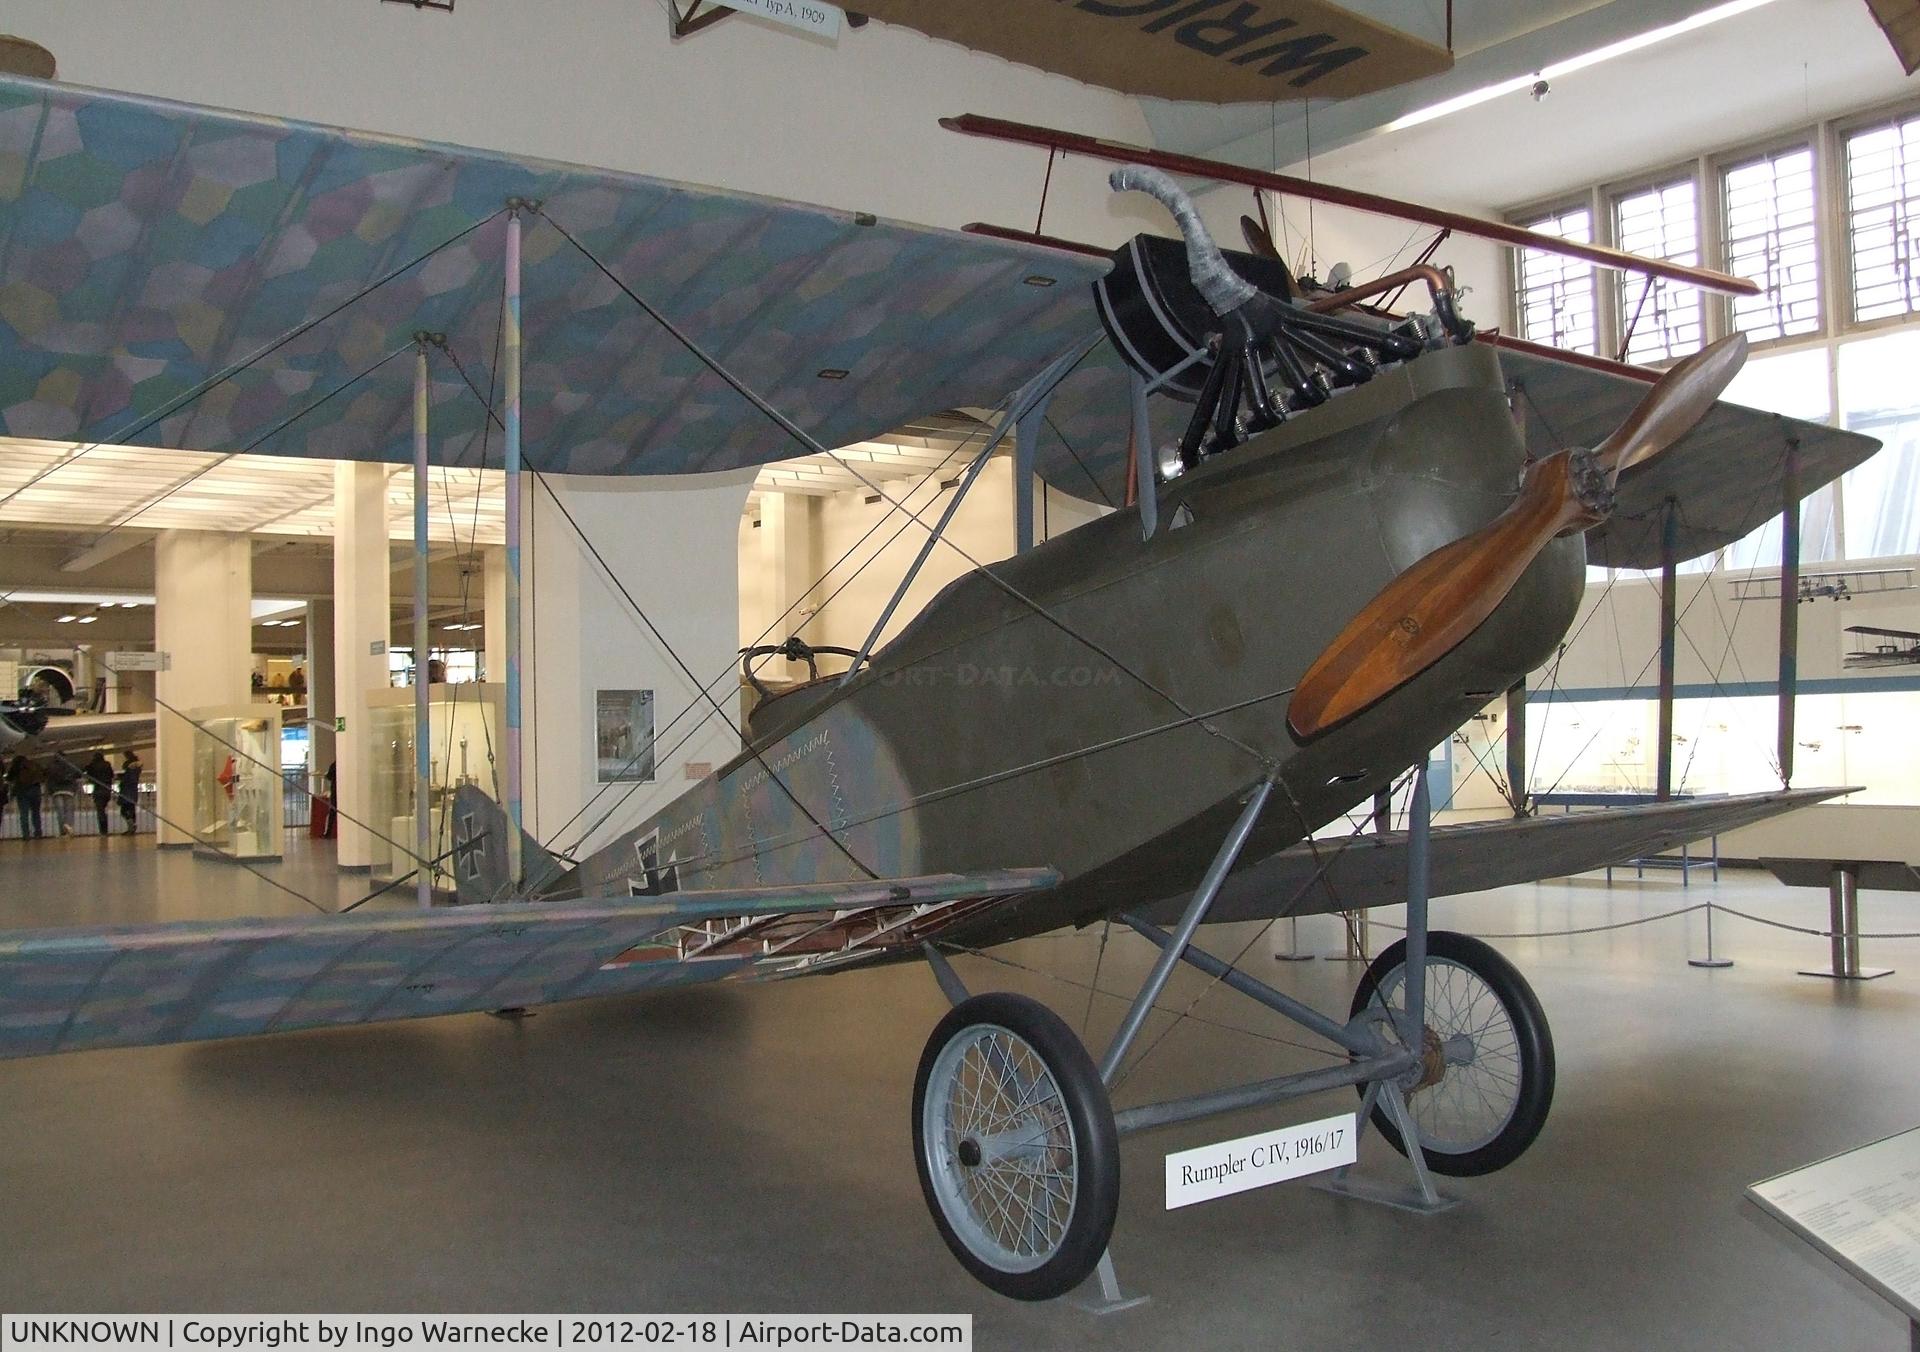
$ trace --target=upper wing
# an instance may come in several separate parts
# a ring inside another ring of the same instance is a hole
[[[926,931],[1010,897],[1053,887],[1059,874],[1047,869],[1013,869],[975,874],[564,903],[529,903],[325,917],[0,933],[0,1059],[91,1048],[158,1044],[512,1007],[753,974],[785,975],[828,967],[915,944]]]
[[[1804,497],[1870,457],[1881,444],[1870,437],[1721,401],[1665,455],[1625,471],[1619,482],[1613,516],[1586,535],[1590,563],[1614,567],[1656,568],[1662,559],[1662,504],[1671,497],[1678,503],[1678,558],[1696,557],[1741,539],[1782,511],[1786,439],[1798,442],[1800,461],[1799,494]],[[1572,446],[1594,447],[1620,424],[1646,393],[1647,381],[1582,366],[1573,361],[1502,347],[1501,362],[1511,387],[1517,389],[1529,452],[1538,457]]]
[[[370,355],[405,347],[415,331],[439,332],[470,367],[491,351],[500,301],[505,202],[512,197],[543,203],[528,221],[524,276],[528,365],[521,399],[526,437],[547,473],[670,473],[742,468],[795,453],[720,380],[707,377],[547,222],[558,222],[791,419],[826,446],[847,446],[943,409],[991,405],[1097,324],[1086,286],[1106,263],[838,211],[484,150],[435,144],[56,83],[0,77],[1,282],[33,296],[0,327],[0,369],[41,396],[0,406],[0,430],[15,437],[111,442],[166,403],[432,250],[432,258],[397,275],[293,343],[223,376],[221,399],[187,402],[138,436],[142,445],[403,461],[410,457],[411,366],[394,362],[360,377]],[[434,456],[462,464],[485,415],[453,372],[436,373]],[[206,343],[122,341],[76,359],[71,333],[206,335]],[[0,488],[17,485],[68,452],[10,449]],[[179,198],[184,184],[203,184],[209,214],[183,229]],[[45,286],[72,273],[75,247],[110,285]],[[214,277],[211,285],[148,285],[170,274]],[[854,374],[844,382],[818,378],[835,367]],[[353,399],[326,399],[352,378]]]
[[[1577,873],[1649,855],[1843,794],[1846,789],[1822,788],[1690,800],[1434,828],[1430,838],[1430,895],[1445,896]],[[1297,845],[1231,874],[1207,919],[1222,922],[1324,913],[1404,901],[1406,884],[1406,832],[1393,832]],[[1147,909],[1148,918],[1164,923],[1178,917],[1186,899],[1173,898]]]

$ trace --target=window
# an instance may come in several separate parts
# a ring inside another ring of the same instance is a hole
[[[1699,290],[1662,279],[1617,273],[1623,358],[1634,363],[1663,363],[1699,349],[1704,344],[1704,318]],[[1699,224],[1695,185],[1690,176],[1619,197],[1614,204],[1615,246],[1631,253],[1692,265],[1699,263]]]
[[[1841,479],[1842,506],[1848,558],[1863,559],[1920,553],[1920,390],[1915,387],[1911,374],[1920,367],[1920,329],[1906,329],[1896,333],[1846,344],[1838,350],[1841,425],[1883,441],[1883,449]]]
[[[1826,347],[1751,357],[1723,396],[1728,401],[1806,421],[1827,422],[1833,414]],[[1832,489],[1829,485],[1805,497],[1801,510],[1801,559],[1807,564],[1837,558]],[[1777,513],[1745,538],[1727,546],[1723,567],[1735,571],[1778,569],[1781,561],[1780,519]]]
[[[1567,350],[1596,354],[1598,349],[1593,267],[1582,261],[1522,248],[1518,260],[1517,307],[1521,337]],[[1580,207],[1527,221],[1524,228],[1580,243],[1592,243],[1592,213]]]
[[[1721,180],[1726,272],[1756,281],[1764,288],[1762,295],[1735,297],[1732,301],[1733,326],[1757,342],[1819,331],[1821,319],[1814,169],[1812,149],[1804,145],[1752,158],[1723,170]]]
[[[1860,322],[1920,312],[1920,273],[1916,269],[1915,251],[1920,244],[1920,115],[1856,131],[1846,138],[1847,220],[1851,266],[1853,315]]]

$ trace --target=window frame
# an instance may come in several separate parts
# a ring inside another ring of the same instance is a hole
[[[1592,243],[1604,245],[1603,222],[1590,192],[1548,198],[1507,215],[1507,219],[1523,228],[1534,229],[1542,219],[1580,210],[1588,211]],[[1511,246],[1507,251],[1508,272],[1506,329],[1526,339],[1523,270],[1525,249]],[[1601,269],[1590,264],[1588,272],[1594,302],[1595,354],[1604,356],[1607,350],[1604,310],[1604,290],[1600,279]]]
[[[1701,260],[1718,256],[1705,248],[1706,237],[1720,233],[1707,227],[1708,210],[1703,193],[1700,158],[1677,162],[1597,186],[1597,198],[1603,205],[1606,221],[1608,246],[1620,249],[1618,216],[1620,204],[1629,197],[1684,182],[1692,183],[1695,209],[1695,257]],[[1611,326],[1602,342],[1603,354],[1619,361],[1627,361],[1628,329],[1634,315],[1625,294],[1629,287],[1628,274],[1607,270],[1611,283],[1606,287]],[[1717,336],[1707,297],[1710,293],[1695,288],[1700,308],[1702,348]],[[1644,364],[1659,368],[1688,354],[1682,353],[1665,361]]]
[[[1727,220],[1724,173],[1757,158],[1803,148],[1812,153],[1818,325],[1810,332],[1752,341],[1755,357],[1807,350],[1824,351],[1828,386],[1829,425],[1843,427],[1839,368],[1841,350],[1850,343],[1904,329],[1920,329],[1920,310],[1863,321],[1854,314],[1845,140],[1860,130],[1920,117],[1920,96],[1907,95],[1835,117],[1794,125],[1702,153],[1689,160],[1670,160],[1634,173],[1536,198],[1499,213],[1499,218],[1521,227],[1544,216],[1579,209],[1588,210],[1594,244],[1617,248],[1617,203],[1622,197],[1686,177],[1690,168],[1695,184],[1698,256],[1710,267],[1726,268]],[[1603,357],[1623,350],[1622,288],[1613,270],[1591,267],[1597,349]],[[1703,344],[1734,332],[1732,297],[1703,291]],[[1869,562],[1849,549],[1842,484],[1838,482],[1828,487],[1836,563]],[[1520,247],[1509,247],[1505,322],[1509,332],[1522,334]]]
[[[1920,119],[1920,99],[1908,97],[1827,121],[1822,127],[1829,140],[1829,171],[1825,184],[1829,191],[1828,211],[1833,222],[1833,248],[1828,252],[1836,276],[1844,276],[1847,282],[1841,304],[1832,308],[1845,316],[1835,337],[1863,334],[1920,323],[1920,309],[1870,320],[1858,319],[1852,283],[1852,242],[1849,227],[1846,141],[1853,134],[1887,124]]]

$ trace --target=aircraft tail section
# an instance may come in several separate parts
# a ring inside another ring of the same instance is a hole
[[[530,899],[565,891],[571,887],[573,870],[525,832],[520,832],[522,877],[530,887],[523,889],[512,880],[509,844],[514,827],[501,806],[475,786],[465,785],[456,790],[454,808],[454,845],[451,863],[459,902],[464,905]]]

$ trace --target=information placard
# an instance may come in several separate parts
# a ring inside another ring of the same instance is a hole
[[[1751,1185],[1747,1193],[1756,1203],[1902,1311],[1911,1320],[1920,1322],[1920,1127]]]
[[[720,4],[738,11],[758,16],[783,25],[829,38],[838,38],[844,22],[844,12],[839,5],[820,0],[715,0]]]
[[[1166,1158],[1166,1206],[1169,1210],[1353,1164],[1357,1158],[1357,1113],[1348,1114],[1170,1154]]]

